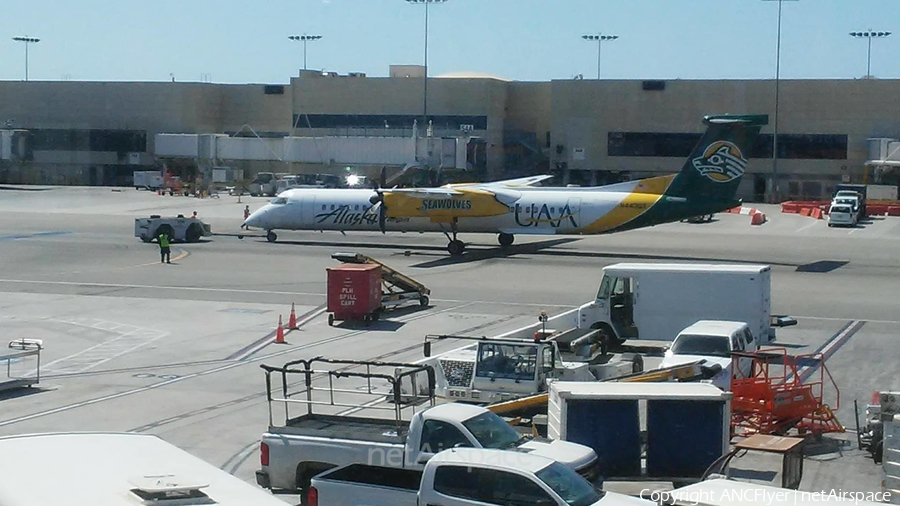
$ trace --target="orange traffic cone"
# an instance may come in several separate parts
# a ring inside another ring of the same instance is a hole
[[[297,323],[295,311],[295,307],[294,303],[292,303],[292,307],[290,313],[288,325],[288,329],[295,330],[298,328]]]
[[[280,344],[285,344],[284,335],[284,330],[282,322],[282,317],[280,314],[279,317],[278,326],[276,330],[275,343]]]

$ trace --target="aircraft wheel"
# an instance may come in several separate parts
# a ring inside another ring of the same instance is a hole
[[[452,240],[448,245],[448,250],[451,255],[454,256],[462,255],[465,249],[465,243],[459,240]]]
[[[277,239],[277,235],[274,231],[270,230],[267,233],[266,237],[269,242],[275,242]]]
[[[513,244],[514,240],[514,235],[506,233],[500,233],[498,237],[498,241],[501,246],[507,247]]]

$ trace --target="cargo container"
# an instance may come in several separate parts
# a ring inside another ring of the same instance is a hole
[[[728,452],[730,437],[731,394],[707,383],[624,383],[555,381],[550,384],[548,407],[548,436],[552,439],[579,443],[592,448],[600,458],[601,466],[600,473],[607,479],[667,481],[680,484],[697,481],[714,461]],[[646,435],[642,434],[642,426],[646,427]],[[640,413],[645,412],[643,425]]]
[[[327,299],[328,323],[332,326],[335,320],[363,320],[366,324],[377,320],[382,309],[382,270],[379,264],[356,264],[344,263],[338,266],[327,268]]]

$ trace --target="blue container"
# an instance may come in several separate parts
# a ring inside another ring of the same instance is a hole
[[[641,476],[640,420],[637,400],[583,400],[573,399],[568,401],[567,432],[566,440],[588,446],[596,452],[599,458],[601,475],[606,479],[620,477],[628,477]]]
[[[647,475],[653,477],[698,478],[722,453],[724,430],[729,429],[723,426],[725,404],[720,401],[682,400],[647,400]]]

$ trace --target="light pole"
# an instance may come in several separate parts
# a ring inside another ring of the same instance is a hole
[[[427,92],[428,60],[428,9],[430,4],[439,4],[444,3],[448,0],[405,0],[411,4],[424,4],[425,8],[424,35],[424,68],[423,91],[423,127],[427,130],[428,126],[427,107]]]
[[[304,34],[299,36],[294,35],[289,37],[290,40],[303,42],[303,69],[307,71],[307,44],[309,41],[313,41],[321,39],[323,37],[320,35],[308,35]]]
[[[23,42],[25,45],[25,81],[28,81],[28,48],[29,44],[34,43],[39,43],[41,39],[24,36],[26,37],[13,37],[13,41]]]
[[[583,35],[582,38],[589,41],[596,41],[598,46],[597,67],[597,79],[600,80],[601,54],[601,46],[603,41],[611,41],[616,39],[620,36],[616,35],[589,34],[587,35]]]
[[[776,52],[775,100],[773,124],[773,157],[772,178],[771,197],[773,202],[777,203],[779,195],[779,187],[777,177],[778,143],[778,123],[779,101],[780,79],[780,51],[781,31],[782,1],[798,1],[796,0],[762,0],[765,1],[778,1]]]
[[[867,66],[867,72],[866,77],[871,79],[871,58],[872,38],[884,38],[892,34],[891,33],[882,31],[876,32],[870,29],[865,32],[850,32],[850,35],[857,38],[864,38],[868,39]]]

